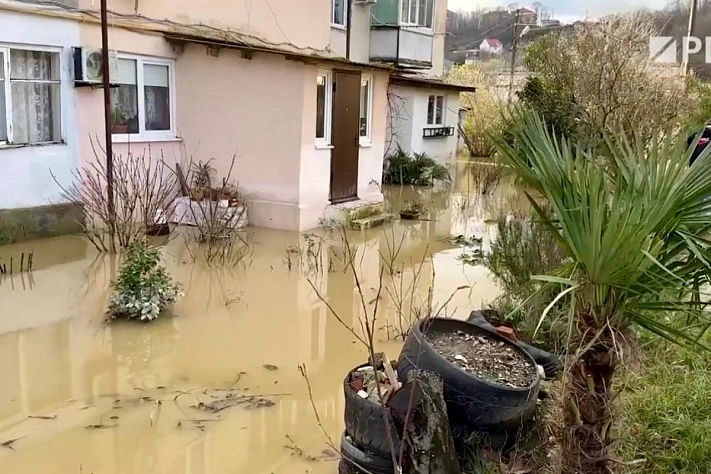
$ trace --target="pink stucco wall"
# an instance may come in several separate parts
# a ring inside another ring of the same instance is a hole
[[[162,37],[114,29],[111,33],[112,48],[120,52],[174,59],[177,138],[173,140],[114,144],[115,154],[150,152],[154,156],[162,156],[170,163],[211,159],[221,178],[228,172],[232,156],[236,156],[232,177],[249,201],[249,212],[252,225],[293,230],[303,230],[315,227],[329,202],[331,150],[315,148],[316,78],[318,69],[333,69],[331,64],[309,65],[274,54],[254,53],[249,60],[238,50],[220,49],[217,56],[208,54],[206,45],[188,44],[183,48],[175,48]],[[386,97],[388,74],[382,71],[366,70],[374,79],[372,144],[360,148],[358,196],[365,199],[383,199],[377,187],[369,184],[381,177],[385,137]],[[91,137],[103,142],[103,97],[101,89],[77,89],[77,109],[81,160],[85,165],[92,156]],[[96,48],[100,43],[99,28],[88,25],[82,28],[82,45]]]
[[[188,0],[107,0],[110,11],[128,15],[137,13],[147,19],[166,20],[184,25],[205,25],[220,29],[236,31],[256,37],[273,44],[287,45],[324,50],[328,47],[330,39],[330,22],[331,0],[204,0],[200,1]],[[95,10],[99,7],[97,0],[79,0],[80,7]],[[304,19],[310,19],[306,25]],[[294,14],[296,7],[299,14]]]

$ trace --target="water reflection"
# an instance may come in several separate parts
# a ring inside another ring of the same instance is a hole
[[[33,284],[22,292],[19,278],[0,282],[0,412],[0,442],[18,437],[13,450],[0,450],[0,472],[12,473],[185,474],[336,472],[333,462],[309,463],[285,448],[287,434],[308,454],[319,455],[326,444],[315,422],[307,390],[296,364],[306,364],[316,405],[326,430],[337,443],[343,428],[342,381],[347,370],[366,359],[365,348],[330,314],[329,305],[345,323],[359,329],[364,307],[372,312],[381,283],[390,290],[381,292],[379,326],[390,323],[393,330],[380,331],[381,347],[396,356],[400,342],[385,339],[395,335],[398,318],[398,295],[413,287],[413,301],[425,300],[431,292],[435,301],[444,302],[458,286],[471,287],[456,294],[446,312],[463,318],[472,307],[493,299],[499,292],[483,267],[463,266],[457,258],[461,250],[442,239],[454,233],[495,239],[487,220],[511,209],[511,202],[520,198],[513,187],[504,184],[493,197],[472,196],[460,182],[450,192],[400,188],[386,191],[396,210],[402,201],[417,198],[431,203],[425,219],[348,235],[348,244],[356,249],[361,295],[351,272],[343,271],[345,246],[336,233],[318,232],[327,250],[319,254],[323,271],[310,271],[307,264],[289,271],[284,261],[286,248],[304,244],[301,236],[293,233],[254,229],[254,257],[239,268],[224,270],[193,262],[178,241],[167,244],[164,251],[169,272],[184,285],[185,296],[170,314],[149,325],[118,322],[107,326],[103,321],[111,281],[118,264],[116,257],[98,257],[81,242],[69,236],[0,248],[5,253],[32,249],[51,263],[32,272]],[[212,416],[192,407],[216,389],[235,388],[235,393],[263,395],[276,403],[272,408],[233,408]],[[150,426],[155,400],[162,400],[159,420]],[[53,417],[57,419],[28,419],[28,415]],[[207,418],[219,419],[194,424],[191,420]],[[459,171],[459,180],[468,179],[466,171]],[[277,366],[278,370],[266,370],[265,364]]]

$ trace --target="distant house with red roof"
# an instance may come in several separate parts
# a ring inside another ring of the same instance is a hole
[[[490,54],[499,55],[503,53],[503,45],[501,41],[497,39],[488,38],[483,40],[479,47],[480,51],[485,52]]]

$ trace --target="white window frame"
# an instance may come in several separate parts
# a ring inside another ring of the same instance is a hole
[[[343,20],[343,24],[335,23],[334,20],[336,8],[336,0],[331,0],[331,27],[341,29],[345,29],[347,25],[348,8],[347,7],[348,2],[353,0],[342,0],[343,16],[342,14]]]
[[[120,53],[116,56],[119,59],[136,60],[136,73],[139,129],[138,133],[122,134],[112,134],[112,142],[117,143],[161,141],[171,141],[177,139],[176,126],[176,116],[175,61],[170,59]],[[169,82],[169,92],[170,124],[169,130],[145,130],[145,98],[144,65],[149,65],[168,66]]]
[[[365,80],[369,80],[368,95],[367,101],[368,105],[367,127],[365,136],[359,136],[359,144],[366,147],[372,145],[372,133],[373,125],[372,121],[374,116],[373,112],[374,76],[371,74],[362,74],[361,81]],[[360,112],[359,114],[359,121],[360,119]]]
[[[3,64],[0,65],[3,69],[3,83],[5,95],[5,112],[7,131],[7,141],[0,140],[0,147],[9,146],[15,147],[30,146],[40,146],[44,145],[64,143],[64,99],[63,86],[64,82],[62,76],[64,68],[64,59],[61,47],[51,47],[21,44],[14,44],[10,45],[5,43],[0,45],[0,50],[3,54]],[[60,139],[48,142],[30,143],[13,143],[12,110],[12,100],[10,70],[10,50],[23,50],[54,53],[58,54],[59,62],[59,79],[47,81],[31,80],[15,80],[15,82],[43,82],[55,84],[59,84],[59,109],[57,112],[59,115],[60,135]]]
[[[447,99],[445,94],[429,94],[427,99],[426,114],[426,122],[428,127],[444,127],[446,122]],[[437,98],[442,96],[442,105],[441,120],[438,124],[436,115],[437,109]],[[429,99],[434,96],[434,105],[433,112],[432,123],[430,123],[429,118]]]
[[[431,31],[434,27],[434,20],[436,4],[436,0],[426,0],[432,3],[432,18],[430,18],[430,26],[423,25],[419,24],[420,12],[420,0],[399,0],[399,5],[398,14],[400,18],[400,24],[406,26],[420,28]],[[403,13],[403,2],[408,1],[408,14],[406,18],[403,18],[402,11]],[[417,21],[416,23],[410,22],[410,14],[414,8],[415,9]],[[425,8],[427,8],[426,4]]]
[[[325,137],[315,137],[315,144],[317,148],[329,148],[333,145],[331,144],[332,136],[331,132],[332,122],[333,86],[333,73],[329,70],[318,70],[316,77],[322,76],[325,77],[325,98],[324,105],[325,109],[324,114],[324,131]],[[316,110],[316,118],[318,115],[318,110]],[[318,82],[316,81],[315,85],[318,86]],[[318,108],[317,99],[316,104]]]

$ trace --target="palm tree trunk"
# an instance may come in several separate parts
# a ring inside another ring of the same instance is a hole
[[[563,474],[610,474],[612,468],[609,450],[611,439],[610,435],[613,418],[611,402],[612,396],[611,384],[618,359],[612,331],[608,328],[602,330],[602,334],[589,350],[573,363],[568,374],[568,383],[564,397],[564,417],[562,469]],[[588,314],[580,317],[581,325],[581,335],[580,347],[586,347],[598,331],[585,323],[592,319]]]

